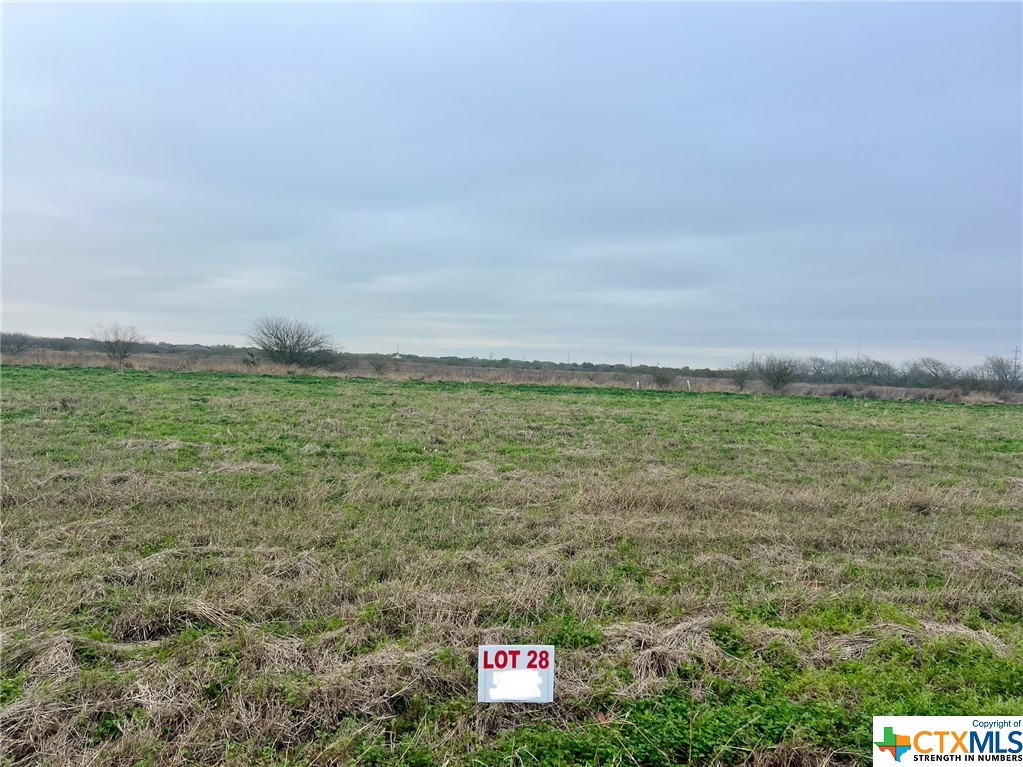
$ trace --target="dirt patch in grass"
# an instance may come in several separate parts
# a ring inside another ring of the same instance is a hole
[[[211,472],[215,474],[266,474],[276,472],[280,470],[280,466],[276,464],[255,462],[228,463],[219,463],[212,467]]]

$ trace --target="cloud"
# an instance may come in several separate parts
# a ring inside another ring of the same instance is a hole
[[[256,314],[278,311],[318,322],[352,350],[521,354],[620,361],[630,354],[697,365],[724,363],[755,348],[825,353],[863,341],[864,351],[883,357],[929,354],[968,364],[1020,342],[1023,229],[1020,7],[1011,4],[869,5],[272,5],[12,6],[5,15],[4,119],[4,324],[46,334],[84,334],[100,317],[130,321],[160,340],[238,341]]]

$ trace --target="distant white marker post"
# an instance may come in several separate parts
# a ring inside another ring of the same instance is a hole
[[[555,646],[543,645],[487,645],[479,647],[478,680],[478,702],[493,703],[500,702],[553,703]]]

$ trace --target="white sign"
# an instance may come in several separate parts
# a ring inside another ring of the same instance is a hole
[[[554,646],[544,645],[487,645],[479,647],[478,680],[478,702],[513,702],[546,703],[553,702],[554,683]]]

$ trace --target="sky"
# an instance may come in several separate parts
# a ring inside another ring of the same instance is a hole
[[[1023,10],[1019,3],[577,4],[5,4],[3,10],[2,318],[4,330],[80,338],[109,323],[134,324],[152,341],[240,344],[256,316],[277,313],[318,324],[348,351],[583,361],[716,367],[764,352],[906,360],[926,355],[969,366],[1023,343]]]

